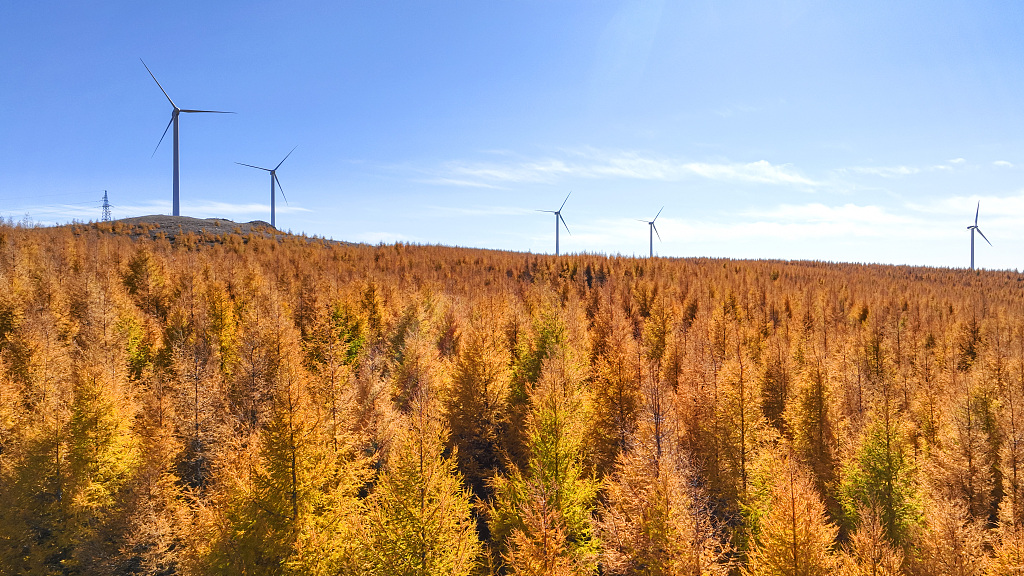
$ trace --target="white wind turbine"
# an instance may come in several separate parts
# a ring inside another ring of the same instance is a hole
[[[234,112],[228,112],[208,110],[184,109],[180,109],[172,100],[143,60],[142,63],[172,106],[171,118],[153,153],[154,156],[172,123],[174,128],[173,133],[173,182],[172,213],[175,217],[180,215],[179,192],[179,115],[182,113],[203,113],[234,114]]]
[[[283,188],[277,176],[276,171],[297,147],[296,145],[279,163],[279,164],[272,169],[236,162],[234,163],[244,166],[266,171],[270,173],[270,195],[271,217],[271,226],[276,228],[275,215],[275,196],[276,198],[275,182],[287,204],[287,199],[283,192]]]
[[[655,218],[650,221],[643,220],[641,219],[637,219],[638,221],[648,223],[650,230],[650,257],[653,258],[653,238],[655,234],[657,234],[660,242],[661,240],[660,235],[656,228],[655,222],[657,218],[663,210],[665,206],[663,206],[656,215]]]
[[[978,225],[978,215],[980,211],[980,202],[979,200],[976,210],[974,225],[966,227],[971,231],[971,270],[974,270],[974,232],[976,231],[991,246],[992,246],[991,242],[983,234]]]
[[[566,197],[561,206],[557,211],[541,210],[536,210],[543,212],[552,213],[555,215],[556,227],[556,256],[559,256],[559,229],[560,227],[559,222],[561,219],[561,224],[565,226],[568,233],[571,235],[567,225],[561,215],[561,211],[567,201],[568,197],[571,195],[571,191]]]

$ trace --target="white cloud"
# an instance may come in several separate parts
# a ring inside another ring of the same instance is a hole
[[[435,213],[442,216],[492,216],[515,215],[530,215],[537,214],[535,210],[513,207],[502,206],[465,208],[459,207],[436,206],[432,208]]]
[[[505,188],[477,180],[458,179],[452,178],[433,178],[419,181],[428,184],[433,184],[445,186],[470,187],[492,189],[503,189]]]
[[[882,167],[854,167],[842,169],[841,172],[850,172],[860,174],[864,174],[888,178],[899,177],[921,173],[921,168],[900,165],[902,166]]]
[[[1003,160],[993,161],[993,165],[999,167],[1013,168],[1014,164],[1008,161]]]
[[[252,203],[237,204],[222,202],[211,201],[205,202],[184,204],[181,211],[194,215],[209,215],[213,217],[226,214],[235,215],[265,214],[269,218],[270,204]],[[313,212],[311,210],[297,206],[276,204],[275,213]]]
[[[19,221],[26,214],[34,221],[44,222],[95,221],[100,220],[101,212],[98,206],[85,206],[69,204],[59,205],[40,205],[21,208],[15,213],[2,213]],[[246,203],[240,204],[212,201],[207,202],[189,203],[182,204],[182,213],[188,216],[200,218],[215,217],[223,217],[236,220],[239,216],[263,219],[269,219],[270,206],[258,203]],[[167,214],[171,212],[171,204],[165,201],[155,201],[150,203],[140,204],[118,204],[112,207],[112,217],[116,219],[157,214]],[[288,214],[312,211],[299,206],[279,205],[275,207],[276,214]]]
[[[907,208],[926,214],[941,215],[971,220],[976,210],[980,212],[980,217],[987,219],[994,224],[1000,223],[1024,225],[1024,191],[1012,196],[954,196],[937,199],[926,204],[914,203],[907,203]]]
[[[773,165],[766,161],[763,160],[746,164],[688,164],[684,166],[695,173],[712,179],[725,180],[735,180],[751,182],[779,184],[795,184],[805,186],[815,186],[819,184],[794,172],[790,164],[780,165]]]
[[[935,224],[924,218],[894,213],[880,206],[847,204],[836,206],[811,203],[802,205],[784,204],[762,210],[753,210],[698,219],[663,217],[657,223],[660,238],[654,237],[655,249],[674,251],[680,246],[733,244],[737,243],[755,245],[778,241],[803,243],[821,241],[829,242],[855,238],[902,238],[911,240],[945,238],[959,231]],[[635,250],[638,255],[648,251],[649,229],[645,223],[629,218],[617,218],[574,224],[572,237],[563,237],[563,245],[581,246],[621,247]],[[541,245],[553,241],[552,236],[534,239]]]
[[[927,172],[942,171],[952,171],[955,167],[967,165],[965,158],[954,158],[949,160],[944,164],[939,164],[923,167],[903,165],[889,166],[858,166],[839,169],[838,172],[845,173],[861,174],[886,178],[898,178]]]
[[[443,174],[434,181],[441,183],[446,182],[462,186],[496,187],[497,183],[533,183],[552,182],[562,178],[608,179],[613,178],[662,181],[678,181],[696,177],[722,181],[815,187],[820,184],[802,175],[789,164],[773,164],[765,160],[746,163],[723,163],[689,162],[674,158],[650,156],[637,152],[608,152],[587,149],[580,151],[568,151],[562,159],[557,157],[500,162],[450,162],[442,167]]]
[[[366,232],[350,235],[351,239],[357,242],[372,244],[384,243],[385,244],[391,244],[399,242],[417,242],[418,239],[403,234],[390,232]]]
[[[870,205],[860,206],[850,203],[840,206],[833,207],[818,203],[795,205],[784,204],[769,210],[756,210],[744,212],[745,216],[754,219],[764,219],[775,221],[836,224],[855,223],[878,225],[906,224],[912,221],[908,218],[889,213],[882,207]]]

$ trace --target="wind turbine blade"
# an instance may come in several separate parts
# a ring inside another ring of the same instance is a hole
[[[270,169],[238,162],[234,162],[240,165],[254,168],[266,171],[270,171]]]
[[[277,176],[275,172],[273,176],[277,184],[277,190],[280,191],[286,203],[286,205],[288,205],[288,201],[286,196],[283,191],[283,187],[280,182],[279,178]]]
[[[650,221],[648,221],[641,219],[634,219],[637,221],[650,224]]]
[[[662,241],[661,237],[660,239],[660,234],[657,229],[653,222],[651,224],[652,228],[659,239],[659,241]]]
[[[568,233],[571,235],[571,232],[570,232],[568,227],[560,213],[558,213],[558,217],[561,221],[563,225],[564,225],[567,232]]]
[[[234,112],[219,111],[209,110],[205,110],[185,109],[181,109],[180,112],[187,113],[208,113],[231,114],[237,114]]]
[[[975,222],[975,226],[977,226],[978,222],[978,217],[980,210],[980,200],[977,205],[976,212]]]
[[[155,153],[158,149],[171,125],[174,121],[174,116],[172,112],[172,117],[164,131],[151,157],[155,156]]]
[[[538,211],[548,213],[556,213],[556,211],[542,210],[538,209],[534,211]]]
[[[981,228],[975,228],[980,235],[981,235],[983,239],[985,239],[987,243],[991,246],[992,246],[991,242],[985,236],[980,229]]]
[[[570,192],[566,197],[558,212],[560,212],[562,208],[564,208],[565,203],[566,203],[568,198],[571,194],[571,190]]]
[[[654,219],[651,222],[653,223],[664,209],[664,206],[663,206],[656,215]]]
[[[140,60],[144,65],[149,73],[170,103],[171,103],[174,108],[178,108],[177,107],[155,77],[155,76],[148,67],[140,57]]]
[[[290,155],[297,147],[296,145],[285,157],[284,157],[275,168],[274,170],[276,171]]]

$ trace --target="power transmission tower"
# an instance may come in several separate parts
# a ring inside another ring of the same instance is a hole
[[[111,213],[110,211],[111,205],[109,204],[107,192],[105,189],[103,198],[102,215],[102,221],[107,222],[111,220]]]

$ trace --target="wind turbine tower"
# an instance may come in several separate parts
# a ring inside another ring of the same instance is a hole
[[[978,225],[978,215],[980,211],[980,200],[976,209],[976,215],[974,225],[966,227],[971,231],[971,270],[975,270],[974,261],[974,232],[976,231],[991,246],[992,246],[991,242],[983,234]]]
[[[648,223],[650,230],[650,257],[653,258],[653,238],[655,234],[657,234],[660,242],[661,240],[660,235],[656,228],[655,222],[657,218],[663,210],[665,206],[663,206],[656,215],[655,218],[649,221],[638,219],[638,221]]]
[[[275,213],[275,198],[276,194],[275,187],[275,182],[287,204],[287,199],[284,194],[283,189],[277,176],[276,171],[297,147],[297,145],[283,158],[275,168],[270,169],[257,166],[236,162],[236,164],[270,172],[270,195],[271,217],[271,226],[276,228]]]
[[[228,112],[208,110],[184,109],[180,109],[170,98],[148,66],[142,61],[147,70],[167,99],[172,106],[171,118],[153,153],[154,156],[172,123],[174,128],[173,133],[173,187],[172,210],[174,216],[180,216],[179,189],[179,115],[182,113],[207,113],[232,114],[235,112]]]
[[[571,195],[571,191],[566,197],[561,206],[557,211],[541,210],[536,210],[543,212],[552,213],[555,215],[556,231],[556,256],[559,256],[559,235],[560,223],[566,227],[567,233],[571,234],[568,228],[567,224],[565,224],[564,219],[561,215],[561,211],[567,201],[568,197]]]

